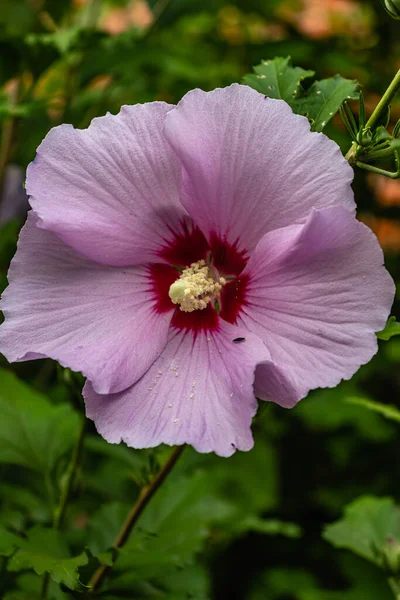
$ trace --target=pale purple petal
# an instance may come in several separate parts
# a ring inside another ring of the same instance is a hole
[[[88,417],[94,420],[99,433],[109,442],[118,443],[122,440],[134,448],[152,447],[162,443],[171,445],[189,443],[200,452],[215,452],[222,456],[230,456],[236,449],[247,450],[254,446],[250,426],[257,407],[253,387],[255,364],[268,358],[268,352],[256,335],[246,334],[246,340],[238,345],[232,340],[244,335],[243,331],[221,320],[219,330],[191,332],[171,329],[169,341],[160,357],[143,377],[127,391],[111,396],[103,396],[95,393],[89,383],[84,389]]]
[[[76,371],[80,371],[92,381],[96,390],[103,393],[125,389],[140,377],[156,359],[164,347],[173,310],[159,314],[154,309],[154,297],[147,267],[111,267],[98,264],[82,257],[62,242],[55,234],[36,228],[36,217],[31,212],[22,231],[17,252],[12,262],[9,274],[10,285],[4,293],[1,307],[5,316],[5,322],[0,327],[0,350],[10,362],[47,356]]]
[[[231,244],[237,243],[239,251],[251,251],[264,233],[297,222],[304,222],[312,209],[341,205],[351,210],[355,208],[351,186],[353,171],[343,157],[338,146],[323,134],[310,132],[310,125],[305,117],[294,115],[286,102],[267,98],[246,86],[236,85],[206,93],[199,90],[190,91],[166,117],[165,134],[184,166],[182,201],[195,222],[209,238],[214,235]]]
[[[68,244],[84,255],[98,262],[118,266],[141,264],[158,259],[161,249],[180,232],[187,213],[179,202],[180,168],[179,161],[162,135],[165,114],[173,107],[160,101],[148,104],[122,107],[118,115],[108,115],[94,119],[87,130],[74,129],[71,125],[62,125],[51,130],[38,149],[36,158],[27,169],[27,188],[31,205],[39,218],[39,226],[56,233]]]
[[[291,408],[296,405],[298,401],[302,398],[301,393],[293,381],[289,378],[291,374],[288,370],[285,371],[284,367],[279,367],[270,360],[258,364],[256,368],[254,385],[255,389],[255,395],[261,400],[274,402],[286,408]]]
[[[343,379],[349,379],[363,363],[368,362],[377,350],[376,332],[385,326],[394,295],[394,283],[383,265],[383,255],[375,236],[366,226],[357,221],[351,213],[341,206],[313,212],[306,224],[281,229],[265,235],[257,246],[242,276],[249,277],[245,306],[238,319],[238,325],[257,333],[269,349],[272,360],[285,374],[302,398],[311,389],[318,387],[333,387]],[[256,380],[256,388],[262,386],[263,370],[262,365],[257,369],[261,381]],[[277,397],[275,401],[284,405],[289,405]]]

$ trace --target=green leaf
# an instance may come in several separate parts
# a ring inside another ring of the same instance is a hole
[[[165,600],[204,600],[210,600],[211,596],[210,589],[210,579],[206,569],[198,563],[184,568],[172,568],[162,576],[155,578],[150,581],[138,581],[128,572],[124,573],[113,580],[109,587],[109,591],[110,595],[105,595],[104,600],[120,600],[121,594],[125,593],[129,590],[130,598],[134,597],[142,599],[153,598]]]
[[[281,535],[290,538],[298,538],[302,536],[302,531],[300,527],[294,523],[286,522],[274,519],[263,519],[253,515],[249,515],[235,524],[234,532],[239,533],[243,533],[251,531],[268,535]]]
[[[8,570],[12,572],[16,572],[28,569],[32,569],[39,575],[48,572],[53,580],[57,583],[62,583],[71,589],[75,589],[78,585],[79,579],[78,567],[85,566],[88,562],[88,558],[86,552],[71,558],[68,548],[61,534],[55,530],[43,528],[39,526],[35,526],[29,531],[27,539],[19,539],[19,548],[11,558],[8,564]]]
[[[6,593],[4,597],[3,596],[3,600],[41,600],[41,595],[38,593],[34,594],[31,592],[23,591],[19,590],[21,591],[13,591]]]
[[[20,544],[23,539],[13,533],[9,531],[4,527],[0,525],[0,556],[10,556]]]
[[[316,72],[309,70],[305,70],[299,67],[293,67],[291,63],[291,57],[277,57],[272,60],[263,61],[260,65],[253,67],[255,74],[244,75],[243,82],[266,96],[277,99],[282,99],[291,104],[294,98],[301,90],[301,80],[312,77]]]
[[[367,408],[367,409],[378,413],[389,419],[400,423],[400,410],[396,407],[392,405],[388,405],[364,398],[355,397],[351,399],[351,397],[346,400],[352,404],[353,404]]]
[[[2,36],[7,35],[18,37],[23,35],[33,27],[35,22],[35,12],[34,7],[27,4],[22,0],[2,0],[0,15],[0,27],[2,30]]]
[[[11,599],[15,593],[15,600],[36,600],[36,598],[42,598],[42,592],[43,578],[32,571],[25,571],[15,575],[14,578],[15,591],[9,592]],[[58,584],[50,579],[48,589],[48,600],[71,600],[71,595],[63,592]]]
[[[400,335],[400,323],[396,321],[396,317],[391,316],[388,321],[384,329],[376,334],[379,339],[387,341],[391,339],[393,336]]]
[[[22,103],[17,105],[7,102],[0,102],[0,117],[3,118],[11,117],[20,118],[25,118],[34,116],[41,113],[45,110],[45,106],[44,102],[36,100],[28,103]]]
[[[400,540],[400,510],[391,498],[381,498],[369,496],[362,496],[346,507],[344,517],[338,521],[325,527],[323,534],[324,539],[336,547],[347,549],[379,566],[383,566],[383,555],[386,543],[388,539]]]
[[[167,481],[149,505],[137,523],[136,532],[120,552],[116,565],[117,569],[128,570],[142,579],[155,577],[167,572],[173,567],[182,567],[191,562],[195,554],[201,549],[213,523],[224,517],[229,507],[211,493],[206,472],[199,472],[190,477],[180,477]]]
[[[20,510],[8,509],[1,508],[0,513],[0,526],[4,526],[10,528],[14,531],[18,532],[22,532],[25,528],[26,522],[24,514]]]
[[[248,531],[255,531],[269,535],[284,535],[288,537],[298,537],[302,532],[295,524],[263,519],[252,512],[271,506],[269,482],[274,473],[275,462],[269,445],[259,440],[254,451],[235,456],[232,463],[215,458],[213,467],[209,465],[206,472],[199,471],[189,477],[176,476],[165,483],[150,504],[136,526],[135,533],[127,544],[119,553],[115,567],[117,571],[128,571],[131,580],[152,582],[172,569],[182,568],[192,561],[196,552],[201,549],[211,527],[217,527],[221,538],[227,534],[240,535]],[[111,547],[130,507],[121,503],[111,503],[102,507],[92,518],[88,528],[88,546],[93,554],[103,563],[105,558],[105,552]],[[269,473],[259,493],[260,468]]]
[[[140,485],[148,482],[152,469],[151,470],[152,457],[154,454],[154,449],[138,449],[129,448],[123,443],[117,445],[106,442],[103,438],[91,436],[87,436],[85,440],[85,448],[94,453],[102,455],[116,460],[121,465],[128,467],[132,478]]]
[[[345,578],[348,582],[345,589],[337,589],[339,583],[335,582],[335,590],[323,589],[319,584],[315,575],[305,570],[282,568],[275,568],[269,569],[260,576],[255,578],[252,588],[245,600],[279,600],[288,598],[298,600],[393,600],[393,596],[390,591],[385,578],[385,574],[376,569],[365,569],[365,562],[353,555],[347,555],[343,561],[342,557],[339,562],[344,572]]]
[[[309,89],[305,90],[301,82],[313,76],[315,72],[305,70],[301,68],[292,66],[290,57],[283,58],[279,57],[264,62],[254,68],[255,74],[244,75],[243,82],[266,96],[286,101],[292,108],[295,113],[306,116],[309,120],[313,131],[321,132],[334,115],[338,112],[344,101],[352,99],[356,99],[360,96],[357,91],[358,83],[353,80],[348,80],[338,75],[328,79],[314,82]]]
[[[37,495],[27,488],[27,484],[25,481],[25,486],[5,483],[2,482],[0,489],[0,497],[5,505],[9,505],[10,507],[17,508],[27,515],[30,521],[42,521],[49,520],[51,517],[45,502],[43,502],[43,498]],[[0,513],[0,520],[2,515]]]
[[[363,410],[361,405],[364,400],[368,402],[368,398],[360,394],[360,390],[354,382],[342,382],[337,388],[319,390],[312,393],[306,402],[298,404],[294,409],[294,414],[305,422],[308,428],[314,431],[328,432],[350,427],[365,439],[377,442],[384,442],[397,434],[394,426],[384,421],[372,412]]]
[[[236,506],[238,519],[249,514],[260,513],[273,510],[277,506],[278,496],[278,467],[276,451],[273,445],[264,438],[258,436],[254,448],[249,452],[237,452],[228,461],[215,456],[207,468],[209,475],[209,484],[216,496]]]
[[[294,111],[299,114],[305,115],[310,121],[312,131],[321,132],[334,115],[338,112],[344,101],[358,98],[358,94],[357,89],[358,85],[357,81],[345,79],[339,75],[335,75],[334,77],[316,82],[305,92],[294,99],[291,105]]]
[[[87,545],[93,555],[99,558],[112,546],[117,534],[123,523],[131,507],[127,504],[115,502],[105,504],[95,513],[88,525]]]
[[[0,369],[1,386],[0,391],[0,462],[18,465],[30,468],[42,474],[50,472],[61,456],[65,454],[72,446],[75,440],[79,417],[67,404],[54,405],[44,396],[23,383],[12,373],[4,369]]]
[[[55,32],[49,33],[43,33],[39,34],[31,33],[26,36],[25,40],[27,44],[34,47],[41,44],[45,46],[54,46],[62,55],[73,49],[73,47],[78,41],[81,30],[75,26],[71,28],[61,29]]]

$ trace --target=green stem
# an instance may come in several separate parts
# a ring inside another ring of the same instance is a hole
[[[391,103],[400,89],[400,70],[399,70],[392,81],[373,112],[366,124],[366,127],[373,129],[379,121],[380,119],[386,112]],[[359,146],[355,143],[353,143],[350,149],[347,153],[345,157],[353,167],[357,161],[357,154],[359,150]]]
[[[76,476],[80,462],[83,447],[86,425],[86,418],[83,412],[79,433],[72,454],[71,458],[62,487],[58,506],[55,511],[53,519],[53,528],[57,530],[61,528],[65,515],[69,499],[75,482]],[[45,573],[42,584],[41,597],[44,600],[47,598],[48,590],[50,579],[49,573]]]
[[[86,427],[86,419],[85,414],[83,414],[80,428],[78,436],[72,455],[71,460],[66,475],[66,479],[62,488],[59,505],[55,512],[53,526],[56,529],[60,529],[62,525],[68,502],[75,480],[81,457]]]
[[[158,0],[155,5],[152,11],[153,15],[153,20],[149,27],[142,35],[141,40],[142,41],[152,34],[152,33],[158,24],[159,20],[168,8],[172,0]]]
[[[171,471],[181,455],[185,447],[184,445],[175,447],[168,458],[166,462],[151,482],[144,486],[141,490],[138,498],[128,514],[113,544],[113,548],[118,549],[124,546],[130,535],[136,523],[153,496],[160,487]],[[103,581],[110,568],[102,564],[94,574],[89,583],[89,594],[93,594],[99,591]]]
[[[388,579],[388,583],[394,595],[395,599],[396,600],[400,600],[400,582],[395,577],[391,577],[389,578]]]
[[[102,8],[101,4],[101,0],[90,0],[89,4],[86,9],[87,10],[86,17],[86,22],[85,24],[88,29],[92,28],[95,29],[97,24],[98,19]]]
[[[49,471],[46,468],[46,472],[44,474],[44,482],[47,493],[48,499],[49,504],[52,512],[54,511],[55,503],[54,492]]]
[[[386,113],[388,108],[393,100],[400,89],[400,68],[397,73],[370,117],[365,126],[373,129],[382,116]]]

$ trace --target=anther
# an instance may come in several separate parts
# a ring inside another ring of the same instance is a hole
[[[170,287],[169,292],[169,296],[174,304],[179,304],[179,308],[184,312],[191,312],[205,309],[212,300],[219,297],[222,287],[226,282],[223,277],[218,277],[206,263],[203,259],[199,261],[191,264],[188,268],[184,269],[181,275]]]

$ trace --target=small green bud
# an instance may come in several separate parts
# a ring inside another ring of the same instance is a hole
[[[399,19],[400,21],[400,0],[382,0],[382,3],[384,7],[390,16],[395,19]]]
[[[363,146],[367,146],[370,145],[373,140],[373,134],[371,130],[372,129],[366,127],[358,133],[358,141],[359,145]]]

